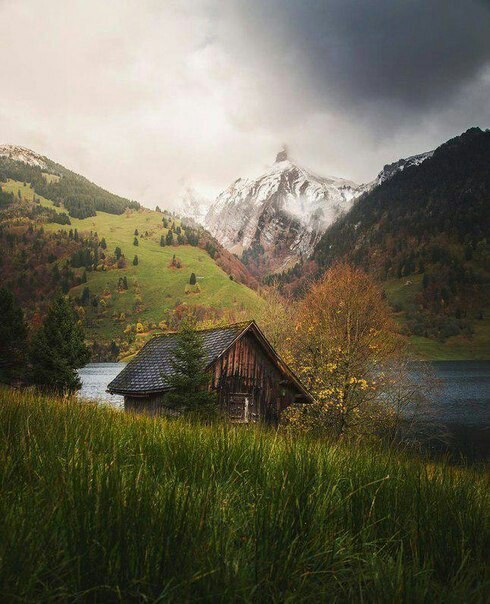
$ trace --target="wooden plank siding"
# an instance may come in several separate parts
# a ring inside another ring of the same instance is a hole
[[[212,370],[211,388],[217,390],[220,404],[225,407],[230,395],[237,393],[248,395],[254,400],[261,418],[268,422],[274,423],[278,421],[281,412],[285,407],[294,402],[299,392],[293,385],[284,380],[284,376],[263,349],[256,338],[249,332],[236,341],[229,350],[216,361]]]

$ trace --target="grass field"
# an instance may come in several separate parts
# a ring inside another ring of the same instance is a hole
[[[105,238],[108,252],[113,254],[115,247],[120,247],[127,260],[127,266],[123,269],[87,273],[88,283],[70,290],[70,295],[79,296],[84,286],[88,286],[91,293],[103,296],[108,308],[101,317],[100,308],[96,313],[91,307],[86,308],[94,326],[86,330],[88,339],[98,338],[108,341],[120,335],[125,325],[112,321],[113,312],[128,314],[128,321],[133,323],[137,321],[157,323],[162,320],[165,311],[180,303],[192,306],[200,305],[217,309],[228,309],[240,313],[240,318],[252,318],[263,300],[249,288],[232,280],[213,260],[206,251],[189,245],[159,247],[161,234],[166,235],[167,231],[162,225],[162,214],[146,209],[120,215],[98,212],[96,216],[83,219],[71,218],[71,225],[44,224],[45,231],[52,231],[77,229],[79,233],[97,232],[100,239]],[[4,190],[16,194],[20,190],[23,198],[32,201],[33,192],[29,185],[14,181],[2,185]],[[199,291],[192,291],[187,287],[192,271],[196,274]],[[129,290],[118,292],[118,279],[123,276],[127,276]],[[135,288],[142,299],[142,310],[134,314],[133,309],[136,295]],[[63,208],[56,208],[52,202],[36,195],[44,206],[63,212]],[[170,267],[174,253],[180,260],[183,268],[178,269]],[[139,245],[133,246],[134,234],[137,228]],[[135,254],[139,262],[137,266],[132,265]]]
[[[427,602],[488,602],[489,502],[488,476],[483,468],[455,468],[443,463],[432,463],[394,451],[382,451],[364,446],[289,439],[271,430],[223,425],[205,426],[178,421],[137,417],[95,405],[6,390],[0,390],[0,596],[4,602],[184,602]]]

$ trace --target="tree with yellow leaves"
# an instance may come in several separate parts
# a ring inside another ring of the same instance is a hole
[[[339,436],[356,428],[356,432],[373,429],[373,424],[381,420],[387,421],[391,414],[389,406],[380,398],[379,393],[387,389],[386,378],[390,366],[403,356],[404,342],[398,333],[382,291],[372,278],[360,269],[344,263],[338,263],[329,269],[319,281],[313,285],[303,300],[299,302],[294,315],[294,331],[289,337],[285,360],[293,368],[321,406],[331,415],[331,424]]]

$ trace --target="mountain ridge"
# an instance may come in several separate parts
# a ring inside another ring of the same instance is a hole
[[[292,162],[285,151],[281,151],[272,165],[264,172],[255,178],[239,178],[220,194],[206,215],[205,224],[209,231],[229,250],[246,259],[253,257],[258,261],[263,253],[266,260],[262,269],[266,271],[281,270],[300,258],[310,254],[322,233],[339,216],[349,208],[355,198],[364,190],[363,186],[346,179],[334,177],[321,177]],[[260,274],[260,267],[256,267],[256,273]]]

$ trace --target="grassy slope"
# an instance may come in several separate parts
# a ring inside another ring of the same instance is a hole
[[[485,602],[489,586],[484,581],[489,542],[488,521],[488,482],[484,469],[454,468],[391,451],[385,452],[356,445],[331,445],[320,441],[291,440],[270,430],[217,425],[210,427],[138,417],[76,401],[49,399],[36,394],[0,390],[0,505],[1,517],[0,562],[0,592],[4,601],[159,601],[370,602]]]
[[[131,312],[134,301],[134,281],[138,282],[143,302],[144,310],[127,320],[133,322],[137,320],[155,322],[162,320],[164,311],[175,306],[177,302],[243,311],[251,317],[261,303],[259,296],[247,287],[230,280],[228,275],[213,261],[206,251],[191,246],[159,247],[160,236],[168,231],[162,227],[162,215],[149,209],[118,215],[98,212],[97,216],[84,219],[71,218],[72,225],[44,224],[45,231],[78,229],[79,233],[94,231],[106,239],[108,252],[113,252],[116,246],[120,247],[128,262],[127,268],[103,272],[87,273],[88,283],[72,289],[69,293],[74,296],[79,295],[86,284],[92,293],[101,295],[106,289],[111,295],[105,298],[110,303],[105,316],[97,327],[87,330],[88,337],[109,340],[120,334],[124,325],[113,323],[111,316],[113,312]],[[20,189],[25,199],[32,200],[33,192],[31,188],[15,181],[2,185],[5,191],[16,193]],[[186,286],[193,271],[196,275],[201,292],[186,294]],[[118,278],[127,275],[129,287],[128,291],[121,293],[117,291]],[[173,254],[180,258],[183,266],[179,270],[169,267]],[[59,211],[64,209],[54,207],[52,202],[36,195],[41,200],[41,204]],[[138,247],[133,245],[135,228],[140,232]],[[134,254],[138,255],[139,264],[133,267]],[[148,238],[141,237],[146,231],[150,232]]]
[[[439,342],[435,340],[419,336],[411,336],[410,341],[414,351],[418,357],[431,360],[490,360],[490,309],[488,309],[483,320],[476,320],[472,322],[474,333],[471,339],[461,336],[454,336],[449,338],[444,342]],[[415,299],[422,286],[423,275],[412,275],[408,277],[388,281],[385,285],[385,289],[389,302],[402,310],[397,313],[397,318],[403,326],[405,311],[415,304]]]

